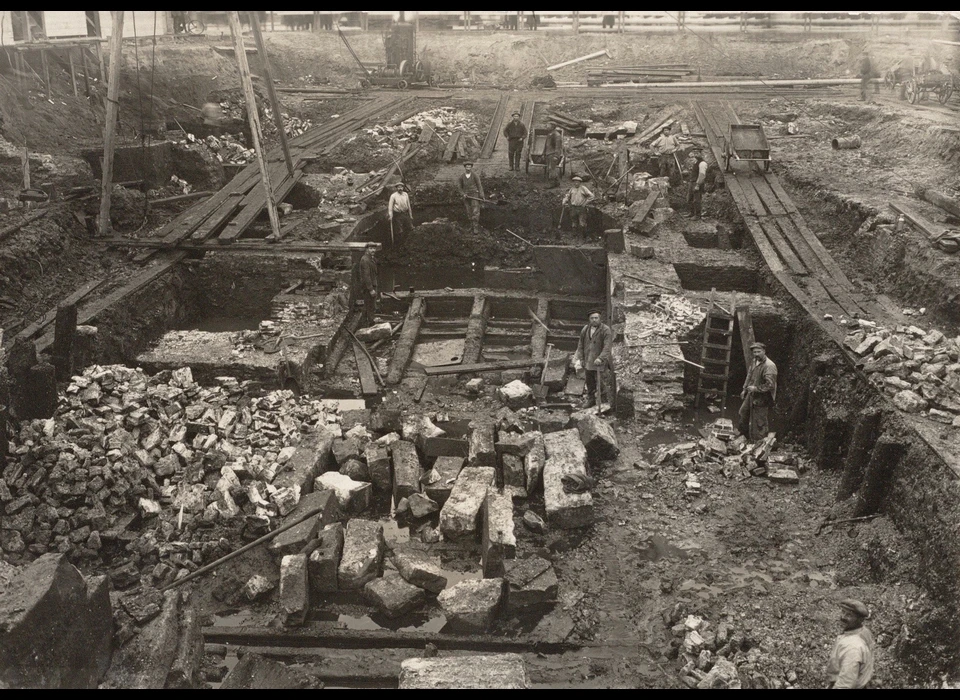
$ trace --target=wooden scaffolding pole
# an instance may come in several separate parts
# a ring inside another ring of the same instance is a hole
[[[250,11],[251,25],[258,53],[260,57],[263,73],[263,78],[266,85],[275,123],[288,172],[293,177],[294,169],[285,132],[280,109],[280,105],[272,77],[272,73],[259,22],[255,21],[255,14]]]
[[[271,185],[262,143],[262,134],[257,105],[245,49],[238,11],[229,11],[227,15],[229,20],[243,91],[245,97],[254,149],[261,175],[262,184],[265,190],[266,205],[271,226],[272,233],[266,240],[277,241],[281,237],[279,221],[274,193]]]
[[[123,27],[125,11],[111,11],[113,18],[113,27],[110,42],[110,61],[104,134],[104,148],[101,197],[99,220],[99,234],[106,237],[111,231],[110,210],[111,206],[112,176],[114,153],[114,143],[119,105],[118,101]]]

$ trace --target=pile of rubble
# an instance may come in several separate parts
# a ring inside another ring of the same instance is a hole
[[[419,138],[422,131],[429,126],[433,131],[442,135],[458,131],[465,133],[475,133],[479,131],[479,123],[475,115],[452,107],[442,107],[423,111],[403,121],[396,127],[376,127],[376,129],[383,129],[385,134],[394,134],[398,133],[411,138]]]
[[[219,137],[211,135],[202,140],[208,149],[214,153],[216,157],[221,163],[234,164],[246,164],[254,161],[256,157],[255,151],[245,146],[232,135],[223,133]],[[186,134],[186,142],[192,143],[197,142],[197,138],[192,134]]]
[[[281,112],[281,118],[283,125],[285,135],[289,138],[293,138],[302,134],[314,126],[310,119],[303,119]],[[263,131],[265,136],[276,134],[277,131],[273,114],[271,108],[265,106],[262,122]]]
[[[787,484],[799,484],[799,474],[807,471],[810,463],[799,452],[784,447],[774,453],[777,443],[773,434],[753,444],[749,443],[745,437],[737,434],[731,421],[722,417],[706,428],[707,436],[700,440],[662,447],[655,456],[654,463],[658,465],[669,465],[687,473],[685,492],[689,497],[702,494],[702,483],[697,473],[711,471],[728,478],[767,477],[771,482]]]
[[[766,667],[769,660],[764,653],[764,645],[756,645],[745,639],[727,622],[721,622],[715,627],[708,621],[696,615],[687,615],[685,619],[670,627],[674,637],[671,645],[678,658],[678,663],[684,663],[679,672],[682,682],[691,689],[778,689],[793,688],[799,679],[795,671],[782,672],[778,670],[773,673]]]
[[[898,326],[894,331],[878,327],[873,322],[860,320],[858,329],[847,335],[843,344],[861,358],[862,370],[890,397],[898,408],[908,413],[925,415],[935,421],[960,427],[960,337],[950,339],[938,330],[927,331],[915,326]]]
[[[194,382],[189,368],[147,376],[141,370],[118,366],[92,366],[70,383],[54,418],[24,422],[12,446],[12,458],[0,481],[0,498],[6,510],[0,545],[6,553],[31,558],[49,551],[70,552],[79,557],[96,560],[107,546],[113,556],[124,549],[134,564],[155,566],[156,578],[163,580],[192,570],[222,547],[213,525],[243,515],[246,533],[263,534],[270,528],[270,518],[287,514],[296,504],[300,494],[292,486],[276,487],[273,482],[294,457],[302,435],[339,420],[328,403],[295,398],[290,391],[276,391],[255,399],[246,392],[248,383],[222,376],[215,387],[202,387]],[[133,524],[144,524],[139,535],[133,530]],[[135,580],[135,568],[127,572]]]

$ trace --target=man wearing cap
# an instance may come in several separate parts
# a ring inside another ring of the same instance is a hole
[[[467,161],[464,165],[464,171],[460,176],[457,182],[458,190],[463,198],[468,219],[474,233],[478,233],[479,229],[480,206],[481,202],[485,197],[482,183],[478,174],[472,171],[473,163]]]
[[[586,373],[586,386],[588,395],[584,408],[599,405],[601,397],[606,396],[611,407],[615,406],[616,380],[613,369],[611,351],[614,334],[609,326],[601,322],[601,310],[593,310],[589,316],[589,322],[581,331],[573,362],[576,370],[584,369]],[[598,389],[603,389],[603,394],[598,393]]]
[[[515,111],[512,115],[512,119],[505,127],[503,133],[508,140],[508,148],[509,170],[520,170],[520,161],[525,138],[527,137],[527,130],[524,124],[520,120],[521,114]]]
[[[837,640],[827,667],[827,673],[830,684],[828,688],[839,689],[862,689],[868,684],[874,672],[874,652],[875,644],[873,636],[869,629],[864,626],[864,622],[869,616],[869,610],[860,600],[846,599],[839,603],[841,614],[840,620],[844,630]]]
[[[376,246],[368,243],[359,262],[360,287],[364,304],[364,321],[368,327],[375,323],[375,311],[380,299],[379,284],[377,264],[374,255]]]
[[[574,176],[572,179],[575,184],[571,189],[567,191],[562,200],[563,205],[568,206],[573,227],[574,233],[586,233],[587,213],[586,205],[595,199],[594,194],[583,184],[581,176]]]
[[[395,185],[395,190],[390,196],[388,203],[388,216],[396,245],[400,244],[413,229],[412,206],[405,186],[402,182]]]
[[[547,135],[545,143],[544,154],[546,165],[546,171],[547,177],[550,181],[550,188],[559,186],[559,168],[562,156],[562,134],[558,126],[554,125],[553,130]]]
[[[668,124],[663,129],[660,135],[651,145],[653,152],[658,158],[659,176],[671,178],[673,174],[676,156],[679,146],[676,136],[672,135],[671,128]]]
[[[752,443],[765,438],[770,430],[768,412],[776,400],[777,386],[777,366],[766,356],[764,343],[755,342],[749,347],[754,361],[749,368],[741,396],[743,400],[739,412],[739,423],[738,428],[741,434],[746,435]]]

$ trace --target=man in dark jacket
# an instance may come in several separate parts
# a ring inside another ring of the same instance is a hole
[[[458,190],[463,198],[468,220],[475,235],[479,231],[480,203],[485,199],[483,186],[478,173],[473,172],[473,166],[472,162],[465,162],[464,170],[457,182]]]
[[[589,322],[581,331],[578,346],[574,356],[574,367],[578,370],[582,367],[586,374],[587,399],[584,407],[588,408],[601,403],[601,399],[605,396],[611,408],[615,407],[616,391],[616,383],[611,354],[613,339],[613,333],[610,327],[601,321],[601,311],[595,310],[589,314]]]
[[[741,396],[743,402],[739,411],[739,430],[741,434],[746,435],[752,443],[767,437],[770,430],[769,419],[769,410],[775,403],[777,392],[777,366],[766,356],[764,343],[755,342],[750,348],[753,359],[753,363],[749,368]]]
[[[860,101],[869,101],[868,93],[868,89],[872,74],[872,63],[869,51],[865,50],[860,60],[859,71],[860,81],[860,93]]]
[[[364,321],[367,327],[374,324],[376,307],[380,299],[378,272],[377,264],[374,256],[375,250],[375,245],[367,245],[359,262],[359,269],[361,296],[364,302]]]
[[[546,162],[546,168],[547,176],[550,181],[550,187],[558,187],[560,178],[559,169],[561,161],[563,145],[562,134],[558,126],[554,126],[553,130],[548,134],[545,144],[544,155]]]
[[[525,140],[527,136],[527,129],[520,119],[521,116],[519,112],[514,112],[511,120],[504,129],[503,134],[508,140],[508,148],[509,170],[519,170],[522,151]]]

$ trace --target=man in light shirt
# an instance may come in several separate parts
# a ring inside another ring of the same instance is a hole
[[[567,191],[563,198],[562,203],[568,206],[573,227],[574,233],[585,233],[587,221],[587,212],[586,205],[594,200],[594,195],[582,182],[582,178],[575,175],[572,179],[575,184],[571,189]]]
[[[695,161],[694,165],[688,177],[688,188],[687,199],[689,210],[689,215],[696,219],[702,219],[702,195],[705,189],[705,185],[708,166],[700,151],[695,151],[693,154]]]
[[[391,194],[388,203],[388,217],[391,223],[395,245],[400,245],[407,235],[413,228],[412,208],[409,196],[403,183],[396,183],[395,192]]]
[[[860,600],[847,599],[840,602],[841,615],[840,620],[844,630],[837,640],[827,667],[827,675],[832,689],[863,689],[872,677],[874,669],[874,653],[875,643],[872,633],[863,624],[869,616],[869,610]]]
[[[473,166],[472,162],[465,162],[464,171],[460,176],[457,182],[458,189],[463,199],[468,219],[474,234],[479,233],[480,203],[485,199],[483,186],[478,174],[473,171]]]
[[[673,179],[673,173],[675,169],[676,158],[676,154],[679,149],[679,144],[676,136],[672,134],[671,126],[667,125],[663,129],[660,135],[651,145],[653,152],[658,158],[659,176]]]

